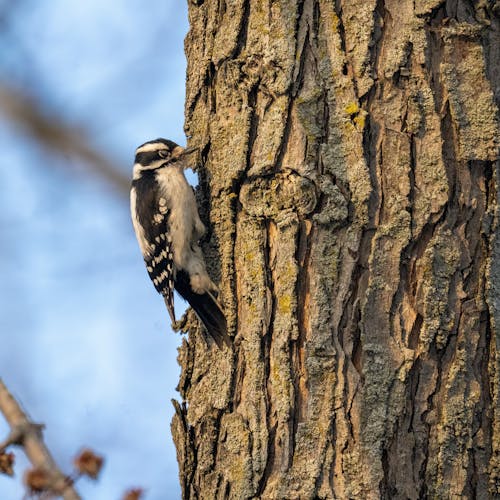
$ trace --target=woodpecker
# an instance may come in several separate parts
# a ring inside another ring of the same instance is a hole
[[[211,336],[221,349],[223,344],[230,345],[225,316],[217,300],[217,287],[209,277],[199,241],[206,230],[200,219],[193,190],[184,176],[185,160],[187,154],[192,152],[169,140],[161,138],[144,143],[136,149],[130,198],[132,220],[136,236],[150,277],[156,289],[164,298],[171,320],[175,323],[174,302],[174,289],[189,303]]]

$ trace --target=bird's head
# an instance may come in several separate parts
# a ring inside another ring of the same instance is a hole
[[[139,177],[142,171],[149,170],[153,170],[167,164],[177,164],[188,154],[195,150],[193,148],[186,149],[172,141],[161,138],[146,142],[138,147],[135,152],[134,171],[134,178]]]

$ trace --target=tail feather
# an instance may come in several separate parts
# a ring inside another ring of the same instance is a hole
[[[210,292],[201,294],[194,293],[191,289],[189,278],[182,272],[177,274],[175,287],[179,294],[188,302],[220,349],[222,349],[224,342],[230,349],[232,344],[231,340],[227,332],[227,325],[225,316],[216,298]]]
[[[174,309],[173,300],[173,292],[169,293],[171,294],[167,294],[163,295],[164,300],[170,317],[172,323],[176,323],[175,313]]]

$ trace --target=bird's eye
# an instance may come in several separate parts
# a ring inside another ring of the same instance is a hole
[[[168,150],[160,150],[159,152],[159,156],[162,158],[167,159],[169,157],[169,153]]]

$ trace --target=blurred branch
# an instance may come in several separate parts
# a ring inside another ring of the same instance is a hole
[[[11,16],[12,14],[12,9],[15,8],[17,3],[20,3],[15,0],[5,0],[0,6],[0,26],[4,26],[8,24],[7,21]]]
[[[120,171],[114,163],[109,160],[107,156],[97,151],[88,141],[84,132],[76,127],[63,121],[60,117],[48,115],[38,101],[34,97],[3,85],[0,88],[0,111],[8,121],[19,126],[28,133],[30,137],[44,147],[58,154],[67,154],[78,158],[83,161],[92,172],[100,177],[113,187],[122,193],[128,193],[130,185],[130,179]]]
[[[0,444],[0,450],[2,451],[8,446],[15,444],[23,447],[28,458],[34,467],[34,470],[47,475],[45,476],[50,478],[50,487],[51,491],[61,494],[65,500],[78,500],[80,497],[72,485],[70,481],[59,469],[48,449],[43,441],[42,430],[43,426],[32,422],[21,408],[19,404],[8,390],[0,378],[0,411],[4,416],[10,427],[11,431],[6,440]]]

